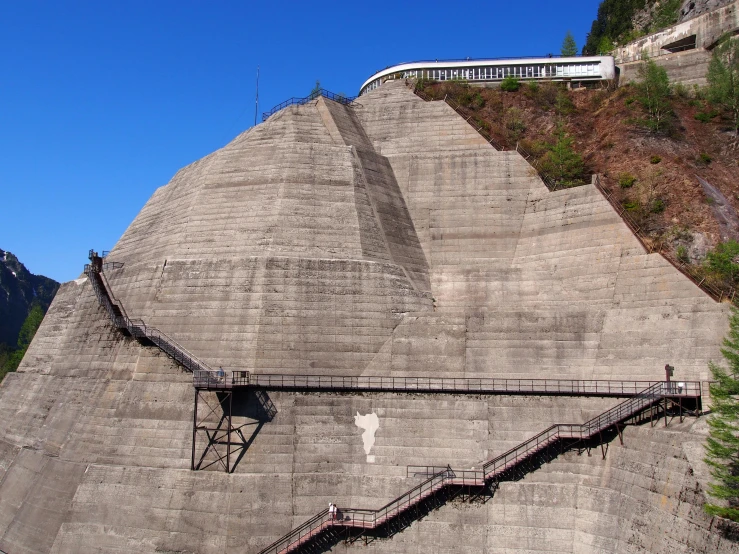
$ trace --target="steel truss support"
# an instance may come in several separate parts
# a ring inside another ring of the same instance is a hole
[[[194,401],[191,470],[199,470],[206,469],[214,465],[218,465],[228,473],[232,472],[234,468],[232,461],[236,454],[246,449],[247,441],[242,432],[243,425],[233,426],[233,390],[227,390],[215,392],[202,389],[195,389]],[[213,401],[214,395],[217,402]],[[217,424],[213,423],[217,418]]]

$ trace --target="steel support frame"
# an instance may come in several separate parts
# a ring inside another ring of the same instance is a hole
[[[228,474],[233,471],[232,462],[233,447],[244,448],[246,442],[241,433],[241,427],[233,427],[233,390],[214,391],[196,388],[194,397],[191,469],[192,470],[202,470],[218,463]],[[208,418],[213,415],[219,417],[218,424],[214,426],[208,423]],[[198,458],[198,438],[204,438],[206,442],[204,447],[200,449],[200,454]],[[208,400],[207,394],[215,394],[219,402],[215,403]],[[206,457],[211,453],[215,455],[215,460],[206,463]],[[234,433],[240,437],[241,441],[237,442],[233,440]],[[222,451],[225,445],[225,453]]]

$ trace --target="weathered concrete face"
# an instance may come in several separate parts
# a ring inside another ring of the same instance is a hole
[[[671,81],[691,85],[705,86],[708,64],[711,58],[711,50],[724,33],[735,33],[739,31],[739,0],[733,0],[718,8],[711,1],[697,8],[700,15],[696,12],[696,6],[691,7],[692,1],[683,6],[682,11],[685,17],[692,13],[689,19],[680,22],[676,25],[636,40],[615,50],[613,54],[620,72],[620,83],[626,83],[637,80],[638,67],[645,54],[665,68]],[[684,49],[688,44],[693,45],[695,49]]]
[[[112,289],[129,314],[163,330],[212,366],[294,374],[543,377],[581,379],[660,379],[665,362],[675,366],[680,379],[706,379],[708,359],[717,359],[728,313],[657,255],[647,255],[609,205],[592,186],[550,193],[517,153],[495,151],[444,102],[424,103],[400,83],[388,83],[350,109],[325,100],[284,110],[215,153],[182,170],[148,202],[110,254],[126,266],[106,273]],[[8,552],[255,552],[329,504],[375,509],[416,484],[404,467],[410,464],[474,467],[556,422],[583,422],[615,402],[593,399],[366,394],[361,396],[269,393],[278,413],[270,423],[255,419],[246,397],[237,402],[250,445],[232,474],[189,470],[193,416],[191,379],[157,351],[120,336],[111,328],[86,279],[63,284],[19,371],[7,377],[0,389],[0,550]],[[726,552],[736,548],[713,532],[701,508],[706,473],[699,452],[705,424],[691,422],[669,428],[628,428],[624,446],[611,444],[608,458],[568,453],[520,482],[507,484],[483,507],[448,506],[374,549],[389,552],[498,552],[548,550],[558,552]]]

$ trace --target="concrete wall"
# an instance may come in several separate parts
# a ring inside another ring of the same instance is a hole
[[[682,22],[653,34],[643,37],[615,50],[613,54],[620,72],[620,82],[625,83],[636,80],[639,63],[645,53],[666,69],[671,81],[691,85],[705,86],[707,69],[711,56],[711,50],[723,33],[739,33],[739,1],[735,0],[727,5]],[[670,53],[665,47],[694,35],[696,49],[674,53]]]
[[[106,273],[112,288],[132,317],[143,317],[214,366],[296,374],[468,376],[658,379],[668,361],[681,379],[706,378],[708,359],[718,359],[728,313],[657,255],[649,255],[592,186],[550,193],[518,154],[496,151],[443,102],[423,102],[400,83],[387,83],[352,109],[322,100],[284,110],[215,153],[183,169],[152,197],[110,255],[125,266]],[[255,419],[252,398],[239,398],[236,416],[250,445],[230,475],[217,469],[190,472],[193,396],[190,377],[155,349],[143,347],[113,331],[86,278],[63,284],[20,368],[0,385],[0,550],[8,552],[255,552],[332,502],[342,506],[377,508],[417,483],[405,475],[408,463],[474,467],[556,422],[582,422],[613,405],[613,400],[591,399],[370,394],[354,395],[269,394],[278,412],[270,423]],[[389,552],[581,552],[730,552],[738,549],[715,532],[701,509],[706,476],[700,453],[704,422],[627,430],[625,446],[611,445],[608,459],[571,452],[520,482],[506,484],[487,505],[448,506],[374,549]],[[369,444],[355,418],[373,414],[380,424]]]

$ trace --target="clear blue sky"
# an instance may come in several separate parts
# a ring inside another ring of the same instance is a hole
[[[178,169],[222,146],[254,123],[256,67],[261,66],[259,113],[290,97],[307,95],[317,79],[327,89],[352,95],[374,71],[395,63],[419,59],[520,56],[558,53],[566,30],[571,30],[580,49],[597,11],[599,0],[504,2],[316,2],[94,1],[4,1],[0,14],[0,248],[14,252],[31,272],[66,282],[80,275],[89,248],[111,249],[157,187],[165,185]]]

